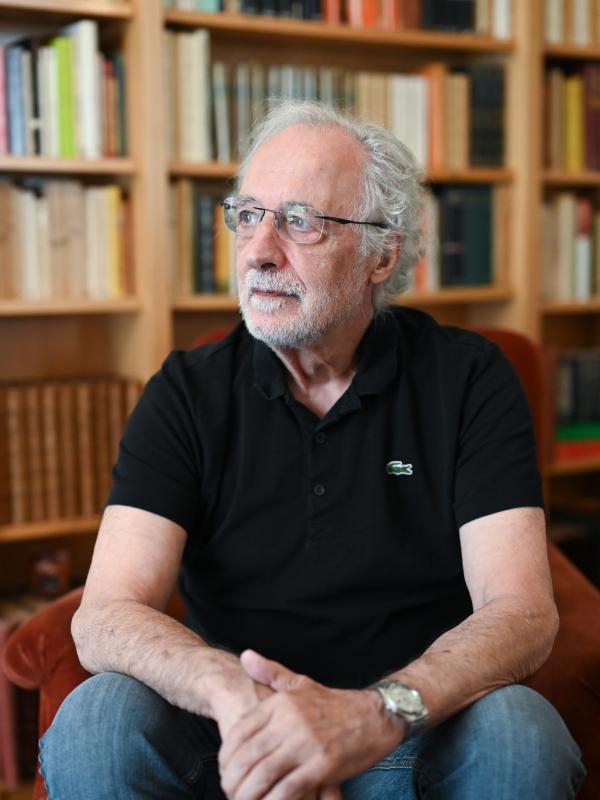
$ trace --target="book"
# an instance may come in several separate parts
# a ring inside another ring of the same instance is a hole
[[[469,121],[469,165],[475,167],[501,167],[504,162],[505,101],[504,69],[501,65],[487,64],[474,65],[470,70]]]

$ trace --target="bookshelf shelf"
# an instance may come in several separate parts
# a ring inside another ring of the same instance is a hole
[[[0,4],[0,18],[11,16],[10,19],[43,15],[46,19],[83,17],[110,20],[126,20],[134,16],[134,11],[131,3],[105,2],[101,0],[87,2],[79,0],[56,0],[52,2],[48,0],[9,0]]]
[[[81,175],[120,175],[131,176],[136,174],[137,170],[136,162],[129,158],[108,158],[96,160],[86,159],[61,159],[37,157],[26,157],[4,156],[0,158],[0,174],[58,174]]]
[[[594,459],[590,460],[548,464],[545,471],[549,477],[557,477],[596,472],[600,472],[600,459]]]
[[[234,311],[238,309],[238,299],[234,296],[223,294],[202,294],[185,298],[179,298],[173,301],[172,310],[178,312],[215,311]]]
[[[105,301],[89,300],[65,301],[61,302],[47,301],[26,302],[24,301],[0,300],[0,317],[14,317],[68,315],[123,314],[133,313],[141,310],[141,302],[136,298],[125,298]]]
[[[569,187],[580,186],[600,187],[600,171],[583,171],[578,173],[552,170],[545,170],[543,174],[543,181],[546,186],[571,188]]]
[[[514,175],[511,169],[477,169],[476,168],[457,171],[433,171],[427,174],[428,182],[437,184],[448,183],[509,183],[513,181]],[[169,170],[171,177],[180,177],[210,179],[229,179],[233,178],[238,167],[238,163],[202,162],[197,163],[180,161],[172,161]]]
[[[213,14],[172,10],[166,10],[163,19],[168,26],[204,28],[214,32],[252,36],[255,40],[282,37],[319,44],[374,46],[418,50],[440,50],[470,52],[511,52],[515,43],[511,40],[502,40],[489,36],[469,34],[451,34],[417,30],[389,31],[378,29],[352,27],[348,25],[330,25],[319,22],[283,19],[261,16],[257,17],[240,14],[217,13]]]
[[[546,57],[552,57],[579,60],[596,60],[600,59],[600,47],[597,46],[585,47],[569,44],[563,44],[559,45],[554,44],[550,45],[546,45],[543,52]]]
[[[20,524],[0,525],[0,542],[4,543],[67,536],[76,536],[81,534],[97,532],[100,521],[100,516],[85,517],[35,522]]]
[[[577,301],[560,301],[546,302],[542,304],[541,309],[542,313],[547,315],[576,314],[588,313],[592,314],[600,311],[600,297],[594,297],[587,300]]]

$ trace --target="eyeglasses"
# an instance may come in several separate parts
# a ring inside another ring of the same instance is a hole
[[[227,198],[221,202],[224,212],[225,226],[240,238],[246,240],[252,238],[257,227],[262,221],[267,211],[273,214],[275,229],[281,239],[299,244],[314,244],[322,238],[325,220],[341,224],[371,225],[384,229],[390,227],[384,222],[365,222],[324,215],[312,207],[292,202],[284,204],[280,209],[268,209],[256,205],[253,198],[241,196]]]

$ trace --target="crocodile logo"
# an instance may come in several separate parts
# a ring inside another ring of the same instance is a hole
[[[389,461],[386,467],[386,473],[392,475],[398,476],[403,475],[413,475],[413,465],[404,463],[400,460]]]

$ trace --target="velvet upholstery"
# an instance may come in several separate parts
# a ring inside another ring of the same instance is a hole
[[[559,711],[582,750],[589,775],[579,796],[581,800],[598,800],[600,793],[600,594],[559,551],[555,546],[549,545],[550,566],[561,624],[552,654],[546,663],[526,683],[549,699]],[[70,632],[71,619],[80,602],[82,589],[76,589],[40,611],[12,634],[4,654],[4,667],[10,679],[22,687],[40,690],[40,736],[50,724],[56,711],[66,694],[88,675],[78,662]],[[478,329],[499,344],[520,375],[532,409],[539,443],[543,435],[542,382],[541,354],[538,348],[520,334],[492,329]],[[33,795],[34,800],[45,800],[46,796],[42,781],[38,774]],[[167,610],[174,617],[181,618],[182,608],[180,600],[175,596]]]

